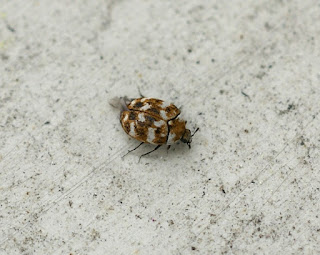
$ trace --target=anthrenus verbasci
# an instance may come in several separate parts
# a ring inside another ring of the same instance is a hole
[[[143,97],[134,99],[129,99],[126,97],[118,99],[121,105],[120,120],[122,127],[127,134],[133,138],[141,142],[136,148],[129,150],[127,154],[136,149],[144,143],[157,145],[153,150],[140,156],[139,161],[142,157],[151,153],[163,145],[168,145],[168,150],[171,145],[180,140],[191,148],[192,137],[199,129],[198,127],[192,135],[190,130],[186,128],[186,123],[183,119],[179,118],[180,111],[174,104],[166,102],[162,100],[153,98],[147,98]]]

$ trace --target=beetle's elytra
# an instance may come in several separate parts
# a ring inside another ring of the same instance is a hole
[[[120,99],[121,101],[121,106],[120,121],[123,128],[126,133],[133,138],[141,142],[139,146],[134,149],[138,148],[141,144],[146,143],[157,145],[155,149],[147,153],[140,156],[140,158],[156,150],[162,145],[168,145],[168,149],[173,144],[179,140],[187,144],[191,149],[192,136],[190,130],[186,128],[186,123],[183,119],[179,118],[180,111],[173,103],[167,103],[163,100],[152,98],[144,98],[144,97],[131,100],[125,97]],[[197,129],[194,133],[198,131]]]

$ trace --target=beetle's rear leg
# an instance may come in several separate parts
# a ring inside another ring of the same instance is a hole
[[[138,91],[141,98],[145,98],[145,97],[141,92],[140,87],[138,87]]]
[[[139,158],[138,164],[140,161],[140,160],[142,157],[147,155],[155,151],[162,146],[160,145],[159,144],[156,148],[146,153],[141,155]]]
[[[131,152],[135,150],[140,147],[143,143],[142,141],[138,146],[133,149],[129,150],[128,151],[125,155],[122,156],[122,158],[123,158]]]

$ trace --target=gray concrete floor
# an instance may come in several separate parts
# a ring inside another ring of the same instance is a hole
[[[245,1],[142,1],[65,0],[17,1],[1,0],[0,8],[0,254],[320,254],[320,230],[319,207],[320,191],[320,6],[317,0],[299,1],[257,0]],[[181,107],[190,129],[201,128],[194,138],[191,151],[183,144],[178,144],[167,154],[165,147],[138,162],[139,155],[153,148],[147,145],[122,159],[127,150],[139,144],[124,133],[119,123],[117,112],[107,102],[115,96],[138,97],[138,87],[145,95],[171,101]]]

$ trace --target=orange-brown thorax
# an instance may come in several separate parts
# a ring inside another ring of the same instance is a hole
[[[183,136],[185,132],[186,128],[185,129],[186,124],[184,120],[178,118],[168,121],[168,124],[170,132],[168,138],[168,144],[172,144],[180,140]]]

